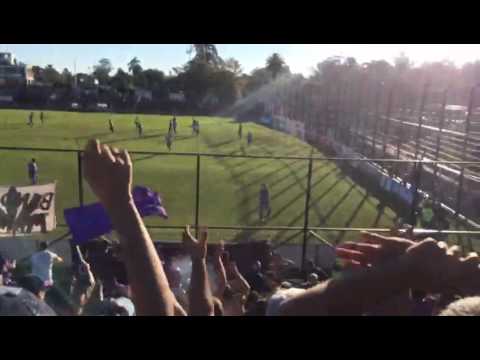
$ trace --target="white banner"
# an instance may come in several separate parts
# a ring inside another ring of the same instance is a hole
[[[49,184],[17,187],[13,186],[0,186],[0,236],[21,236],[40,232],[44,233],[56,229],[55,202],[55,183]]]

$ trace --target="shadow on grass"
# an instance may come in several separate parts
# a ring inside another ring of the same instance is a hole
[[[126,138],[114,139],[113,139],[109,141],[104,141],[104,143],[109,144],[111,144],[126,141],[135,141],[148,139],[152,139],[161,137],[165,137],[167,134],[167,132],[161,132],[157,133],[150,133],[150,135],[135,136]],[[192,138],[192,136],[185,136],[183,137],[179,137],[175,138],[174,142],[180,140]]]
[[[326,220],[326,216],[323,215],[318,207],[318,202],[323,198],[331,192],[336,185],[344,179],[339,179],[334,183],[327,189],[318,197],[310,202],[309,210],[310,209],[315,206],[315,213],[319,219],[321,224],[324,224]],[[287,226],[294,226],[295,223],[305,216],[305,212],[303,210],[299,215],[287,224]],[[278,241],[278,239],[287,231],[285,230],[279,231],[273,241]],[[320,180],[325,179],[329,175],[335,172],[336,168],[333,168],[330,172],[324,175]],[[348,197],[348,192],[347,195]]]
[[[107,136],[111,134],[111,132],[104,132],[100,133],[96,133],[84,136],[73,137],[75,138],[73,139],[77,141],[84,140],[95,138],[101,138]]]
[[[290,165],[286,164],[281,167],[273,170],[265,174],[251,182],[246,184],[245,185],[240,191],[242,191],[256,184],[259,184],[263,182],[263,181],[276,173],[279,174],[285,170],[289,169]],[[273,186],[272,182],[271,184],[270,182],[269,186]],[[254,169],[258,169],[257,165]],[[301,160],[300,160],[296,162],[301,162]]]
[[[347,221],[345,222],[344,227],[350,227],[351,224],[356,217],[358,213],[363,206],[367,200],[369,196],[368,194],[365,194],[357,206],[353,211],[351,215]],[[342,241],[345,235],[345,232],[339,232],[338,236],[336,237],[335,242],[337,244]]]
[[[160,155],[152,154],[151,155],[147,155],[133,159],[132,160],[133,163],[146,160],[151,159],[157,156],[161,156]]]
[[[280,190],[276,191],[274,195],[269,199],[272,201],[285,193],[289,189],[290,189],[296,185],[298,185],[298,178],[294,182],[287,185]],[[255,209],[251,210],[247,213],[242,216],[242,221],[248,221],[251,215],[259,211],[258,205]],[[288,179],[289,179],[293,176],[290,172],[290,175],[278,180],[274,183],[269,184],[270,188],[272,188]],[[316,181],[316,184],[318,184],[326,178],[333,172],[334,172],[335,168],[329,172]],[[249,202],[253,198],[255,198],[259,195],[257,194],[251,196],[246,199],[241,203],[242,205],[246,202]],[[315,172],[319,171],[323,167],[318,167],[313,171]],[[308,175],[306,175],[300,180],[306,179]],[[305,195],[305,191],[301,193]]]
[[[222,147],[228,145],[237,141],[236,139],[232,139],[221,142],[207,145],[210,147],[208,148],[215,148]]]
[[[385,206],[381,206],[378,210],[378,212],[373,224],[372,227],[376,228],[381,218],[384,214],[385,210]]]

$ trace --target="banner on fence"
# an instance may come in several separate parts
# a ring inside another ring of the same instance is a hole
[[[33,233],[44,233],[56,229],[55,202],[55,193],[56,183],[50,184],[18,187],[14,186],[0,186],[0,236],[14,236],[27,235]]]
[[[260,118],[260,123],[261,123],[267,126],[271,127],[272,125],[272,117],[268,116],[264,116]]]

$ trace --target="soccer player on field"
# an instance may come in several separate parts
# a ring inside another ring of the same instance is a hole
[[[270,201],[270,197],[268,189],[266,184],[262,184],[261,187],[259,195],[259,215],[260,221],[264,222],[266,217],[268,218],[270,216],[271,212]]]
[[[239,139],[242,139],[243,131],[242,123],[239,124],[238,133]]]
[[[143,127],[141,123],[139,121],[138,124],[138,135],[141,137],[143,134]]]
[[[109,128],[112,134],[113,132],[114,134],[114,128],[113,123],[111,119],[109,119]]]
[[[196,121],[192,116],[192,126],[191,124],[192,131],[192,135],[195,134],[195,127]]]
[[[253,134],[250,132],[248,132],[247,137],[247,144],[250,145],[251,145],[251,144],[253,141]]]
[[[175,115],[172,121],[173,129],[173,131],[176,135],[177,125],[177,121]]]
[[[40,120],[43,126],[44,122],[44,115],[43,110],[40,114]]]
[[[165,138],[167,147],[169,151],[171,151],[172,139],[171,133],[169,132],[166,136]]]
[[[28,124],[31,128],[33,125],[33,120],[34,114],[32,111],[29,116],[29,120]]]
[[[38,167],[35,159],[33,158],[28,164],[28,175],[32,185],[34,185],[37,183],[38,179]]]
[[[195,122],[195,130],[197,137],[200,133],[200,127],[199,122],[197,119]]]

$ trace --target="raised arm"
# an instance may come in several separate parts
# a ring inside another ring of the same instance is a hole
[[[96,140],[90,140],[86,147],[84,155],[84,171],[85,177],[91,188],[107,211],[114,227],[119,236],[123,252],[134,304],[138,315],[174,315],[174,296],[170,289],[160,260],[147,230],[136,208],[131,194],[132,178],[132,163],[127,150],[121,152],[116,148],[111,149],[106,145],[102,145]]]
[[[242,275],[238,269],[237,264],[233,261],[232,260],[229,264],[229,268],[230,272],[232,275],[231,286],[236,290],[246,297],[247,297],[250,292],[251,287],[247,281]]]
[[[222,299],[225,289],[227,285],[227,277],[225,268],[224,264],[222,260],[222,256],[224,252],[224,246],[223,241],[216,250],[212,261],[214,270],[217,275],[217,286],[215,291],[214,296],[220,299]]]
[[[371,265],[360,269],[338,279],[329,280],[285,302],[280,309],[281,315],[361,315],[375,308],[375,306],[411,288],[426,291],[440,292],[453,287],[463,278],[471,278],[473,267],[465,260],[456,258],[451,252],[447,252],[446,246],[430,239],[417,243],[410,242],[410,246],[406,250],[402,250],[407,243],[401,243],[392,238],[387,240],[387,244],[357,244],[348,256],[344,250],[338,252],[342,257],[350,259],[354,263]],[[381,237],[370,240],[380,240]]]
[[[208,276],[206,261],[207,249],[207,239],[208,235],[206,229],[201,229],[200,234],[200,239],[198,240],[191,235],[189,226],[187,226],[183,236],[183,243],[192,260],[192,269],[189,293],[189,311],[190,315],[205,316],[214,316],[214,308]]]

